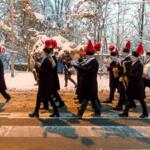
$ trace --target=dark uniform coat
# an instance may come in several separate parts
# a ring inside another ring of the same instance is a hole
[[[82,80],[82,72],[80,75],[80,70],[77,70],[77,86],[76,93],[79,98],[79,95],[78,95],[80,92],[80,86],[81,82],[80,81],[80,77]],[[84,60],[83,58],[79,58],[78,60],[78,64],[82,63]]]
[[[49,59],[50,58],[45,57],[45,59],[44,57],[41,65],[40,68],[36,68],[38,73],[39,73],[39,82],[38,95],[42,96],[41,97],[46,99],[47,97],[51,97],[50,96],[53,92],[54,91],[53,86],[54,85],[53,82],[52,66],[52,64]]]
[[[84,99],[82,98],[93,100],[93,99],[97,99],[98,95],[98,90],[97,79],[98,67],[99,67],[98,63],[96,59],[91,60],[89,63],[88,63],[82,66],[81,65],[77,68],[80,73],[80,84],[78,91],[78,95],[80,99]]]
[[[4,75],[4,69],[2,60],[0,58],[0,91],[5,91],[7,89],[6,86]]]
[[[128,88],[127,93],[129,98],[140,100],[144,99],[145,97],[144,83],[143,80],[142,75],[143,77],[143,66],[140,60],[139,60],[133,64],[132,65],[128,73]]]
[[[54,90],[58,91],[59,89],[60,91],[60,84],[57,70],[57,60],[54,54],[53,56],[52,56],[54,60],[56,65],[55,64],[55,68],[54,66],[52,73],[53,71],[53,77],[54,83],[53,87],[54,85]]]

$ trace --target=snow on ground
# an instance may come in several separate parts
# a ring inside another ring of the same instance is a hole
[[[35,83],[35,81],[32,73],[30,72],[15,72],[15,76],[16,77],[12,78],[10,72],[6,72],[5,74],[5,78],[7,86],[8,89],[11,90],[36,90],[37,88],[38,87],[34,85]],[[101,79],[98,75],[98,78],[99,90],[103,90],[101,89],[107,90],[109,86],[108,81],[108,77],[106,76],[102,76]],[[60,74],[59,77],[61,88],[61,90],[69,90],[74,89],[74,85],[69,81],[68,83],[68,87],[66,89],[64,86],[64,75]],[[75,81],[76,79],[76,75],[74,75],[72,76]]]

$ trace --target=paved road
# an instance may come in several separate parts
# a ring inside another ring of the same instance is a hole
[[[138,119],[137,117],[133,117],[125,119],[120,118],[115,115],[116,113],[107,114],[107,113],[102,115],[102,118],[98,118],[86,117],[82,120],[79,120],[71,114],[63,113],[61,119],[47,119],[48,114],[46,113],[42,115],[40,119],[32,119],[28,118],[28,113],[0,113],[0,150],[61,150],[103,150],[107,149],[111,150],[124,149],[150,149],[150,118],[146,119]]]
[[[89,106],[82,120],[78,120],[75,116],[76,110],[78,110],[74,108],[78,106],[71,104],[67,102],[70,100],[66,101],[68,107],[61,109],[61,117],[58,119],[52,119],[48,118],[49,114],[48,112],[41,111],[40,118],[38,119],[32,119],[28,117],[28,113],[32,111],[31,110],[24,112],[19,112],[4,110],[8,107],[3,107],[3,103],[0,104],[2,108],[0,114],[0,150],[104,150],[125,150],[133,149],[150,150],[150,117],[146,119],[140,119],[138,118],[141,112],[141,109],[138,102],[136,110],[131,110],[129,118],[119,118],[117,112],[111,110],[111,106],[103,104],[102,111],[102,118],[95,118],[91,117],[91,110]],[[12,102],[12,107],[16,107],[16,103]],[[150,113],[150,104],[148,101],[148,108]]]

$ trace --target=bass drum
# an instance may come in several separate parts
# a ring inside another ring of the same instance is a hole
[[[150,81],[150,64],[148,64],[144,66],[144,69],[143,74],[144,78],[149,79]]]

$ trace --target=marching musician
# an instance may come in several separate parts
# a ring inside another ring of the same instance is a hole
[[[108,68],[109,74],[109,87],[110,89],[109,98],[104,101],[104,103],[112,103],[112,102],[114,98],[114,94],[116,90],[117,88],[118,90],[119,76],[119,71],[118,73],[119,69],[119,65],[120,66],[118,58],[119,52],[118,54],[118,49],[114,47],[116,46],[112,45],[110,46],[109,46],[111,61],[111,62]]]
[[[125,48],[123,48],[122,55],[121,65],[119,69],[119,92],[120,96],[117,106],[112,109],[118,111],[122,110],[124,104],[125,104],[127,96],[126,97],[126,92],[128,84],[128,72],[132,63],[131,61],[130,52],[131,47],[131,43],[129,40],[126,44]],[[135,103],[133,103],[132,107],[135,107]]]
[[[6,102],[9,102],[11,98],[11,97],[6,91],[7,89],[5,81],[4,72],[4,68],[2,60],[0,58],[0,92],[2,95],[6,100]],[[4,47],[0,45],[0,54],[4,53],[5,52],[5,48]]]
[[[54,82],[53,71],[54,65],[53,60],[54,59],[50,58],[51,49],[46,47],[46,48],[43,49],[44,54],[44,58],[43,59],[40,67],[38,68],[36,68],[38,73],[39,73],[39,84],[37,96],[36,102],[36,106],[34,112],[28,115],[31,117],[39,117],[39,111],[41,103],[44,100],[50,101],[51,105],[53,109],[53,114],[50,115],[50,117],[59,117],[59,113],[56,105],[52,98],[52,96],[54,93]]]
[[[78,69],[77,74],[77,85],[76,92],[77,98],[75,99],[79,99],[79,103],[81,103],[81,101],[79,97],[80,89],[80,84],[83,82],[79,82],[82,81],[81,75],[80,76],[80,72]],[[78,65],[79,65],[83,62],[85,61],[86,56],[86,52],[85,50],[81,51],[80,56],[80,58],[78,60]],[[80,80],[80,79],[81,79],[81,80]]]
[[[142,118],[148,117],[147,107],[145,101],[144,102],[145,96],[145,92],[143,78],[143,66],[141,62],[139,57],[144,53],[144,49],[143,48],[142,43],[140,43],[137,48],[136,51],[133,52],[131,57],[132,63],[132,64],[129,70],[128,75],[128,82],[127,95],[127,99],[126,103],[125,108],[122,114],[119,114],[120,117],[128,117],[128,113],[133,101],[136,99],[137,100],[139,100],[143,111],[142,115],[139,117]]]
[[[101,115],[100,106],[100,102],[99,104],[97,97],[98,99],[98,89],[97,76],[99,65],[94,55],[95,50],[93,45],[91,41],[92,40],[88,40],[88,44],[86,48],[86,57],[84,61],[79,65],[75,66],[80,73],[80,89],[78,95],[81,101],[81,104],[78,113],[78,117],[81,119],[85,111],[89,101],[90,101],[94,110],[96,116],[100,116]]]
[[[46,40],[45,43],[45,47],[51,48],[50,49],[50,56],[52,60],[53,58],[53,62],[54,66],[52,71],[53,77],[53,83],[54,81],[53,88],[54,90],[53,95],[53,99],[55,99],[55,103],[58,104],[59,109],[60,108],[65,106],[64,102],[58,92],[60,89],[60,84],[58,75],[57,66],[57,61],[56,57],[54,53],[54,48],[58,47],[57,46],[57,42],[55,40],[51,39],[50,40]]]

